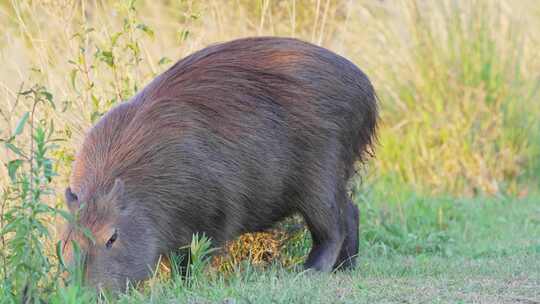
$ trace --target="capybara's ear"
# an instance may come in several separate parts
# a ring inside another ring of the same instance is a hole
[[[114,185],[109,193],[108,197],[109,197],[110,200],[119,200],[124,194],[124,182],[120,178],[116,178],[115,181]]]
[[[65,191],[65,199],[69,210],[73,213],[78,208],[79,204],[78,198],[76,194],[72,192],[71,188],[69,187],[67,187]]]

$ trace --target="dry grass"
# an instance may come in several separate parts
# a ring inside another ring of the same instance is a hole
[[[219,1],[137,2],[135,12],[128,9],[128,2],[88,1],[67,1],[13,1],[0,6],[0,25],[4,30],[0,51],[3,68],[0,74],[0,91],[2,95],[2,111],[6,111],[7,120],[13,126],[24,107],[18,106],[11,112],[20,83],[40,81],[53,93],[56,101],[62,103],[62,111],[47,114],[55,119],[57,129],[69,141],[63,146],[60,183],[65,184],[69,162],[86,129],[112,105],[126,99],[174,61],[206,45],[239,37],[258,35],[295,36],[327,47],[353,60],[371,76],[381,97],[383,119],[377,156],[371,167],[374,175],[393,178],[427,192],[482,193],[518,192],[522,190],[516,183],[530,165],[538,150],[528,129],[537,127],[539,98],[537,93],[539,62],[535,46],[540,40],[538,32],[528,30],[539,24],[538,5],[533,1],[522,1],[517,4],[503,1],[497,3],[481,1],[445,2],[404,1],[398,2],[357,1],[232,1],[227,3]],[[111,52],[115,65],[109,66],[98,50]],[[134,24],[126,32],[124,24],[126,18]],[[144,23],[150,30],[144,32],[136,27]]]

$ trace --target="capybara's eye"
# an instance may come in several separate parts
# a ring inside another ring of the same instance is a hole
[[[113,244],[116,240],[118,236],[117,230],[115,230],[113,234],[107,242],[105,246],[107,247],[105,248],[111,248]]]

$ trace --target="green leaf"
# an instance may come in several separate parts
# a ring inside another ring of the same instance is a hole
[[[167,64],[173,61],[167,57],[163,57],[159,60],[158,65],[162,65]]]
[[[111,38],[111,45],[114,46],[115,46],[119,38],[123,33],[124,32],[118,32],[114,34],[113,34]]]
[[[144,24],[139,24],[135,27],[138,29],[142,31],[148,35],[149,37],[154,38],[154,32],[151,28]]]
[[[21,118],[18,123],[14,131],[14,136],[17,136],[21,134],[24,128],[24,126],[28,120],[29,118],[29,112],[25,112],[25,113]]]
[[[63,108],[62,106],[61,112],[64,113],[70,108],[73,102],[69,100],[65,100],[63,103]]]
[[[51,118],[48,130],[48,134],[47,137],[50,138],[55,131],[55,129],[54,120],[52,119]]]
[[[37,201],[33,204],[34,213],[53,213],[54,211],[55,210],[48,205]],[[38,191],[37,189],[36,192]]]
[[[19,168],[23,163],[24,162],[20,159],[16,159],[9,162],[7,166],[8,168],[8,174],[12,182],[16,182],[16,175],[17,171]]]
[[[41,224],[38,220],[34,226],[34,234],[36,229],[37,230],[39,231],[38,235],[36,235],[36,241],[39,242],[39,237],[37,236],[49,236],[49,232],[47,228],[42,224]]]
[[[136,53],[136,55],[140,53],[140,49],[137,43],[129,43],[131,44],[127,44],[127,47],[132,50],[135,55]]]
[[[76,78],[78,71],[77,69],[72,69],[70,73],[70,82],[73,89],[77,92],[78,92],[78,90],[76,86]]]
[[[131,10],[135,11],[135,6],[136,0],[130,0],[128,3],[128,9]]]
[[[26,219],[20,217],[18,217],[13,220],[5,225],[1,231],[0,229],[0,235],[4,235],[12,231],[14,231],[19,227],[21,222]]]
[[[95,239],[92,233],[88,228],[84,227],[80,227],[81,230],[83,234],[84,235],[93,243],[95,243]]]
[[[32,89],[27,90],[22,92],[20,92],[17,94],[24,96],[28,95],[34,92],[34,90]]]
[[[39,127],[35,129],[34,136],[34,138],[38,147],[38,149],[42,151],[43,150],[42,147],[44,146],[45,140],[45,133],[44,129],[40,126]]]
[[[63,246],[62,241],[58,241],[56,245],[56,254],[60,264],[63,267],[61,268],[66,268],[65,261],[63,257]]]
[[[101,113],[97,111],[95,111],[91,113],[91,115],[90,119],[93,124],[97,119],[101,117]]]
[[[73,222],[74,220],[74,218],[72,214],[68,211],[61,209],[56,209],[56,213],[60,214],[65,220],[69,222]]]
[[[53,102],[53,96],[50,92],[43,90],[40,92],[43,97],[52,104]],[[53,106],[54,108],[54,103]]]
[[[187,40],[188,36],[190,35],[190,31],[186,29],[185,29],[181,31],[180,30],[179,37],[180,42],[185,42],[183,41]]]
[[[17,147],[11,143],[10,142],[6,142],[5,144],[6,148],[7,148],[19,156],[20,156],[24,157],[22,150]]]
[[[68,270],[70,274],[70,281],[80,285],[83,281],[84,268],[84,262],[82,253],[79,244],[75,241],[73,240],[71,241],[72,245],[72,258],[73,264],[69,266]]]
[[[52,181],[52,177],[55,175],[54,172],[52,164],[52,161],[49,159],[45,159],[44,162],[44,175],[46,178],[48,182],[50,182]]]
[[[92,105],[94,110],[99,110],[100,106],[100,100],[93,94],[91,95]]]
[[[110,67],[114,67],[114,56],[112,52],[113,51],[98,51],[96,54],[97,58],[108,65]]]

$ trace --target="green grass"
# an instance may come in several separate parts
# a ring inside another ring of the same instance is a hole
[[[540,199],[531,197],[526,199],[493,199],[455,200],[452,210],[457,217],[441,230],[434,229],[428,218],[436,215],[440,204],[445,205],[450,199],[432,199],[430,204],[425,204],[424,216],[426,221],[419,223],[418,210],[405,211],[407,224],[390,219],[386,226],[375,224],[370,218],[363,228],[361,251],[358,268],[354,271],[329,274],[314,273],[274,266],[267,269],[255,269],[249,266],[228,276],[220,275],[210,275],[199,279],[192,285],[173,280],[159,282],[145,292],[134,292],[119,299],[120,303],[331,303],[534,303],[540,303]],[[418,253],[411,251],[411,244],[428,247],[434,241],[437,249]],[[389,218],[399,219],[397,210],[380,206],[372,212],[390,212]],[[373,238],[372,233],[375,229],[384,236]],[[445,237],[433,237],[432,232]]]
[[[226,282],[220,281],[200,285],[195,288],[176,288],[158,287],[152,296],[127,296],[120,299],[121,303],[269,303],[458,303],[483,302],[487,303],[529,301],[529,303],[540,300],[539,290],[540,284],[538,260],[540,253],[524,253],[510,257],[493,257],[476,259],[456,258],[449,260],[438,257],[414,257],[400,256],[380,258],[370,257],[363,258],[362,263],[356,272],[327,275],[307,273],[294,273],[278,268],[271,269],[263,272],[259,271],[244,272]]]

